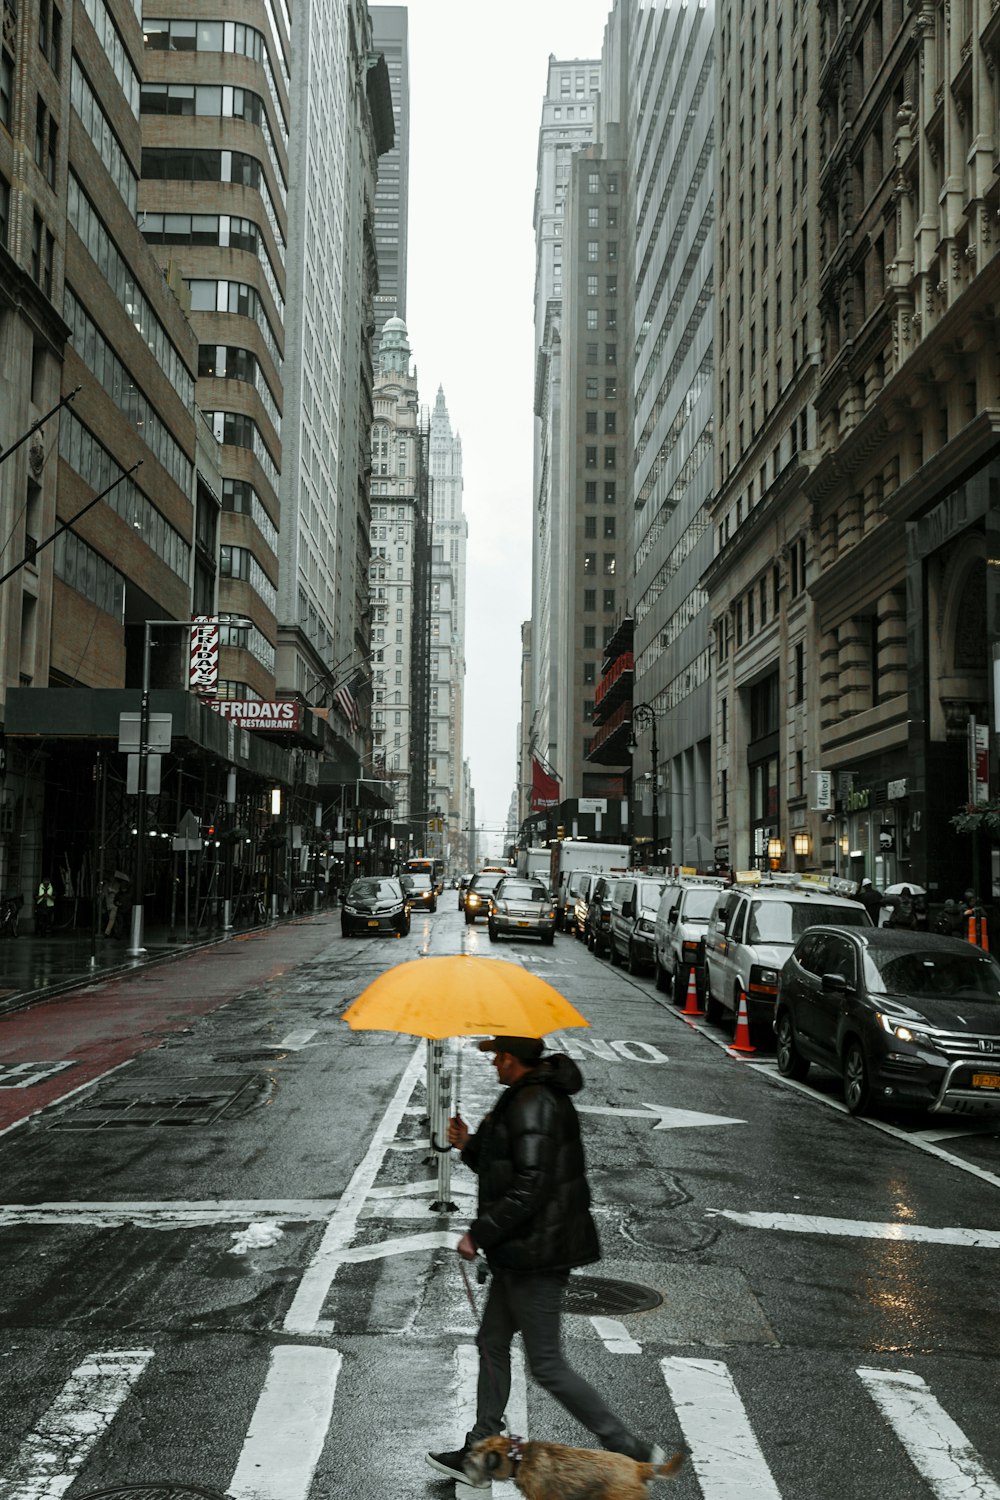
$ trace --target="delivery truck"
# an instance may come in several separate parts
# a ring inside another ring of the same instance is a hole
[[[625,874],[629,871],[630,847],[626,844],[608,844],[577,840],[559,840],[548,851],[550,858],[549,882],[556,905],[556,923],[560,930],[572,924],[577,891],[572,885],[573,875],[592,871],[603,874]]]
[[[518,849],[516,862],[517,874],[525,878],[537,877],[541,879],[548,885],[550,873],[551,859],[551,850],[545,846],[523,847]]]

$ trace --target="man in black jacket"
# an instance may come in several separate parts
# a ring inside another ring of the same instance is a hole
[[[514,1333],[520,1330],[532,1376],[608,1449],[645,1461],[662,1462],[661,1450],[637,1438],[616,1418],[593,1388],[569,1367],[562,1352],[560,1319],[562,1296],[571,1268],[596,1262],[601,1252],[593,1220],[578,1118],[570,1097],[583,1087],[577,1065],[566,1055],[543,1056],[540,1039],[501,1035],[480,1043],[481,1050],[493,1052],[496,1072],[506,1091],[473,1135],[458,1115],[449,1122],[449,1140],[478,1178],[478,1214],[457,1245],[459,1256],[472,1262],[482,1250],[493,1274],[477,1340],[480,1352],[476,1422],[459,1450],[428,1454],[428,1464],[442,1474],[468,1483],[462,1465],[469,1448],[483,1438],[501,1433],[511,1382],[510,1348]]]

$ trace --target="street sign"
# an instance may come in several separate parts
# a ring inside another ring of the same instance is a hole
[[[146,793],[150,796],[159,796],[161,789],[161,772],[162,756],[157,753],[151,753],[146,758]],[[127,755],[127,766],[126,789],[127,795],[137,796],[139,791],[139,768],[140,756],[135,752]]]
[[[608,810],[608,802],[607,798],[580,798],[578,801],[578,812],[590,814],[605,814]]]
[[[201,852],[203,845],[200,826],[197,818],[192,810],[188,809],[180,820],[177,832],[172,841],[172,847],[175,852]]]
[[[172,714],[149,714],[148,747],[150,752],[169,752],[171,747],[172,725]],[[124,753],[131,753],[140,751],[140,712],[128,712],[120,714],[118,750]]]

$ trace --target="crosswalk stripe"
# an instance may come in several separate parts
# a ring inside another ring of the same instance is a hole
[[[479,1365],[478,1350],[475,1344],[463,1343],[456,1346],[454,1358],[455,1395],[458,1418],[458,1432],[456,1441],[461,1442],[474,1424],[476,1411],[476,1394]],[[511,1388],[506,1410],[508,1431],[519,1437],[527,1437],[527,1394],[523,1354],[516,1345],[511,1351]],[[519,1493],[512,1482],[495,1482],[492,1488],[494,1496],[515,1499]],[[462,1500],[480,1492],[457,1482],[454,1487],[455,1500]]]
[[[89,1355],[78,1365],[0,1479],[0,1500],[56,1500],[69,1488],[96,1442],[105,1432],[153,1355],[152,1349],[106,1350]]]
[[[905,1448],[914,1465],[939,1500],[1000,1500],[1000,1487],[986,1469],[965,1435],[942,1408],[921,1377],[912,1371],[859,1368],[856,1373]]]
[[[780,1494],[765,1460],[727,1366],[718,1361],[666,1357],[659,1362],[685,1438],[691,1450],[691,1460],[701,1486],[703,1500],[780,1500]]]
[[[342,1356],[338,1350],[312,1346],[279,1346],[273,1350],[268,1371],[228,1492],[236,1500],[306,1500],[323,1449],[333,1409]]]

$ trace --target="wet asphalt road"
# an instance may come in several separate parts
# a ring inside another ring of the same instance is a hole
[[[836,1085],[788,1087],[767,1058],[736,1059],[715,1029],[685,1021],[646,978],[630,978],[563,936],[552,949],[513,943],[493,949],[483,928],[466,929],[450,894],[401,941],[341,940],[335,916],[185,957],[163,971],[0,1022],[0,1060],[89,1063],[78,1092],[71,1071],[0,1093],[9,1121],[47,1105],[0,1137],[0,1326],[0,1500],[28,1500],[172,1478],[250,1497],[441,1497],[451,1492],[423,1466],[424,1449],[457,1443],[468,1421],[474,1321],[451,1246],[467,1223],[475,1183],[459,1164],[453,1174],[454,1215],[435,1214],[423,1123],[423,1046],[408,1038],[349,1032],[339,1015],[376,972],[407,957],[469,950],[524,964],[562,989],[592,1024],[562,1039],[585,1071],[584,1123],[604,1259],[596,1274],[652,1289],[663,1300],[649,1311],[604,1314],[586,1307],[565,1324],[572,1359],[640,1431],[669,1448],[687,1439],[694,1458],[667,1492],[683,1500],[1000,1498],[996,1285],[1000,1251],[1000,1143],[994,1122],[854,1121],[839,1110]],[[586,1436],[543,1393],[516,1377],[510,1418],[533,1436],[585,1444]],[[462,1058],[461,1113],[474,1122],[496,1092],[491,1066],[468,1044]],[[662,1120],[648,1105],[691,1113]]]

